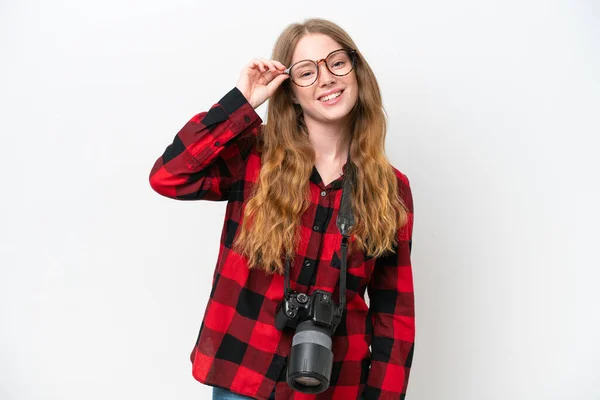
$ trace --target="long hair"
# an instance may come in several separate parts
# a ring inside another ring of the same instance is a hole
[[[233,249],[248,258],[248,267],[261,269],[268,273],[283,273],[285,256],[293,258],[300,239],[300,218],[311,204],[310,178],[315,161],[315,152],[309,140],[301,106],[292,102],[290,82],[288,78],[269,100],[267,121],[258,140],[257,148],[261,154],[261,167],[257,182],[245,207],[240,233],[233,242]],[[369,257],[378,257],[393,249],[397,244],[397,232],[407,221],[407,208],[399,196],[398,179],[392,166],[385,155],[386,119],[379,86],[373,72],[349,35],[340,27],[329,21],[321,19],[307,19],[303,24],[297,23],[289,25],[278,38],[273,49],[272,58],[286,65],[290,65],[296,44],[305,35],[319,33],[327,35],[347,49],[357,50],[355,69],[358,87],[358,100],[351,113],[350,161],[344,171],[353,177],[352,209],[355,219],[355,224],[350,233],[353,238],[349,243],[348,256],[353,253],[356,246]]]

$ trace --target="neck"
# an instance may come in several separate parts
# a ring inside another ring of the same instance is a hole
[[[316,161],[320,162],[331,163],[339,161],[343,164],[346,160],[350,144],[350,132],[346,124],[338,123],[329,124],[315,123],[315,121],[305,120],[307,126],[309,139],[315,152]]]

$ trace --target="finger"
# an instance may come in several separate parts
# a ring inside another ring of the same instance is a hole
[[[265,71],[266,73],[266,69],[263,62],[259,59],[253,59],[252,62],[253,67],[264,73]]]
[[[276,60],[273,60],[273,62],[279,69],[284,70],[287,68],[280,62]]]
[[[272,80],[276,77],[284,73],[282,71],[278,69],[273,69],[263,74],[263,75],[267,81],[271,81]]]
[[[269,64],[269,60],[265,60],[264,58],[261,58],[260,61],[262,63],[263,67],[266,70],[263,72],[269,72],[271,70],[271,66]]]
[[[277,70],[277,69],[272,61],[267,59],[262,58],[261,60],[269,69],[270,70]]]
[[[279,76],[275,77],[272,81],[268,83],[267,87],[271,93],[275,91],[283,82],[284,81],[289,78],[289,75],[285,74],[280,74]]]

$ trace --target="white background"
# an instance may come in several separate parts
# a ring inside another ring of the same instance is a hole
[[[393,165],[410,177],[415,203],[413,259],[416,296],[417,339],[407,400],[600,399],[600,300],[598,147],[600,96],[600,7],[597,1],[396,1],[392,2],[280,1],[269,2],[119,1],[2,1],[0,11],[0,122],[2,162],[0,313],[0,399],[209,399],[210,389],[193,380],[189,358],[208,299],[226,203],[180,202],[154,194],[147,181],[151,167],[189,117],[207,109],[236,84],[239,72],[251,57],[270,57],[273,42],[287,24],[318,16],[337,22],[350,33],[379,78],[389,119],[386,151]]]

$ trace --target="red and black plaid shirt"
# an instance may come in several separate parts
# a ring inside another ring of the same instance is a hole
[[[410,209],[409,223],[398,231],[399,244],[392,255],[372,259],[359,251],[348,256],[347,295],[347,308],[341,323],[333,338],[334,361],[329,389],[318,395],[308,395],[293,391],[285,381],[286,358],[290,350],[293,331],[279,332],[274,325],[276,308],[283,298],[284,276],[247,269],[247,259],[232,250],[232,243],[240,225],[243,207],[249,196],[251,185],[257,181],[261,160],[255,146],[257,135],[261,133],[262,120],[237,88],[233,89],[207,112],[195,115],[178,133],[151,170],[150,186],[161,195],[178,200],[227,201],[226,215],[210,296],[198,338],[191,355],[193,376],[201,383],[226,388],[233,392],[261,400],[267,400],[275,388],[276,400],[334,399],[345,400],[358,398],[362,394],[365,399],[404,399],[413,355],[415,331],[413,285],[410,255],[413,220],[412,196],[407,177],[395,169],[399,185],[399,194]],[[301,219],[302,239],[290,272],[291,289],[309,294],[318,289],[330,291],[337,300],[341,256],[340,245],[342,237],[336,225],[342,190],[342,176],[325,187],[315,167],[309,181],[313,202]],[[371,306],[366,305],[364,297],[367,289]]]

